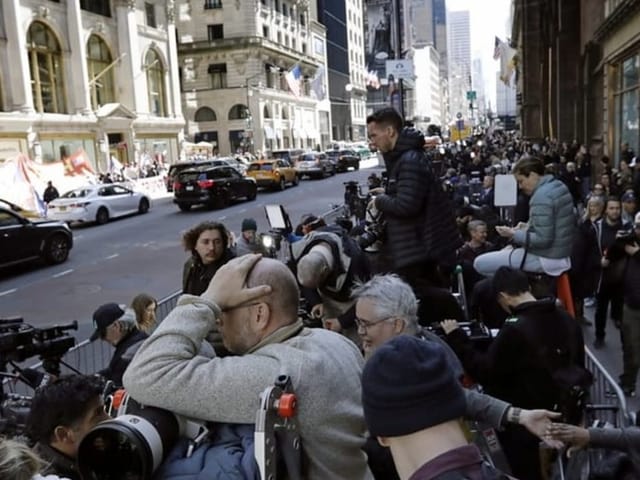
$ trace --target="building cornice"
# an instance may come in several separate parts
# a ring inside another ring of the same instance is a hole
[[[600,42],[609,37],[612,33],[618,29],[632,18],[634,14],[640,11],[640,2],[637,0],[623,0],[618,5],[613,12],[609,14],[598,28],[594,34],[594,40]]]

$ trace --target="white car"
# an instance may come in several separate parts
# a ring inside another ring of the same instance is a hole
[[[107,223],[111,218],[137,213],[143,214],[148,212],[150,205],[150,200],[145,194],[134,191],[119,184],[102,184],[98,185],[92,185],[71,190],[48,204],[47,218],[72,223],[95,222],[99,224]]]

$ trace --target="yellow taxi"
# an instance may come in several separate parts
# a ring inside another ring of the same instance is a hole
[[[252,162],[249,166],[246,172],[246,176],[251,177],[255,179],[258,187],[264,187],[284,190],[288,184],[295,186],[299,184],[299,178],[297,170],[287,161],[282,159],[275,159],[271,160],[263,160]]]

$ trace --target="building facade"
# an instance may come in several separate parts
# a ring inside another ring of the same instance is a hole
[[[65,172],[70,175],[110,171],[114,159],[124,165],[136,163],[141,166],[153,160],[172,162],[179,158],[184,124],[180,100],[175,25],[175,4],[171,1],[102,0],[90,1],[80,0],[54,1],[2,0],[0,7],[0,162],[21,153],[43,164],[63,163]]]
[[[636,154],[640,149],[639,113],[640,109],[640,2],[633,0],[583,0],[576,2],[565,0],[547,0],[534,4],[521,0],[513,0],[514,17],[512,29],[513,42],[518,49],[518,116],[524,135],[530,138],[554,137],[562,141],[580,140],[589,143],[593,156],[609,155],[617,165],[620,160],[621,145],[626,142]],[[542,18],[546,28],[541,30],[539,26]]]
[[[442,125],[441,94],[440,69],[440,59],[437,50],[431,45],[428,45],[414,50],[415,73],[416,75],[415,86],[416,106],[415,115],[417,126],[425,132],[428,124]]]
[[[263,152],[289,148],[315,148],[328,138],[330,121],[322,105],[327,85],[324,61],[326,49],[325,30],[310,14],[308,2],[291,2],[279,0],[232,1],[226,0],[209,0],[201,2],[183,1],[179,4],[178,29],[178,46],[187,138],[197,143],[202,141],[212,144],[218,153],[225,155],[242,151]]]
[[[502,123],[505,128],[509,130],[512,130],[516,128],[516,116],[517,112],[516,103],[516,90],[515,86],[508,86],[501,81],[499,70],[496,74],[496,108],[495,115]]]
[[[447,26],[448,43],[449,91],[449,108],[451,117],[447,120],[451,121],[459,115],[465,118],[471,118],[471,112],[466,95],[467,91],[472,90],[471,69],[470,26],[470,15],[468,11],[448,11]]]
[[[350,140],[357,141],[366,141],[367,137],[366,130],[366,102],[367,98],[366,83],[365,55],[364,32],[364,0],[346,0],[348,41],[349,59],[350,87],[346,87],[349,97],[351,112],[352,134]]]

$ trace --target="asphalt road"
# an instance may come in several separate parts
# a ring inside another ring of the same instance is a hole
[[[256,200],[251,202],[241,202],[221,210],[194,209],[190,212],[180,212],[169,195],[155,200],[149,213],[115,220],[103,226],[91,225],[74,228],[74,245],[68,261],[56,266],[29,265],[0,272],[0,317],[18,315],[23,317],[25,321],[37,327],[50,326],[77,320],[80,328],[74,334],[79,340],[87,338],[92,330],[91,316],[96,307],[105,302],[129,303],[137,293],[146,292],[159,299],[180,289],[183,262],[189,257],[180,244],[181,232],[204,220],[221,221],[232,231],[239,235],[242,220],[247,217],[255,217],[260,232],[268,230],[269,226],[264,213],[264,204],[283,204],[295,226],[304,213],[322,214],[330,209],[331,205],[342,202],[345,181],[357,178],[363,185],[371,171],[364,168],[320,180],[304,180],[296,187],[290,187],[282,192],[260,191]]]

